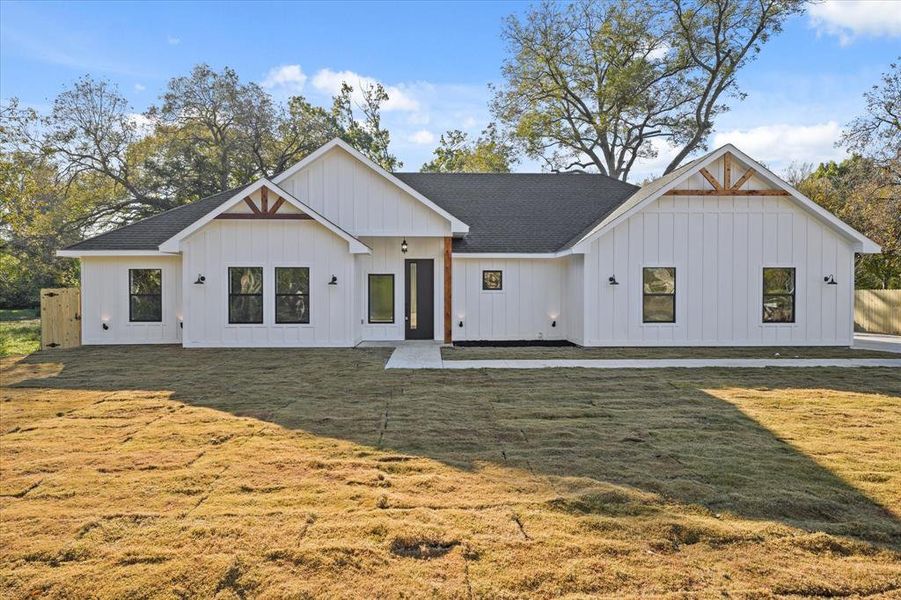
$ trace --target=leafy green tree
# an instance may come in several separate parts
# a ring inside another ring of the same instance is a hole
[[[241,82],[235,71],[227,68],[218,73],[206,65],[198,65],[187,76],[172,78],[160,104],[143,115],[135,113],[113,84],[86,76],[58,95],[46,116],[20,107],[15,99],[0,107],[0,304],[8,306],[37,303],[37,288],[71,283],[77,268],[71,260],[55,258],[56,250],[83,237],[94,234],[281,171],[338,135],[387,169],[399,168],[400,162],[389,152],[390,134],[381,126],[380,109],[389,96],[379,85],[363,88],[360,106],[352,101],[353,88],[345,84],[330,108],[316,107],[298,95],[279,105],[257,84]]]
[[[855,119],[847,125],[840,143],[850,150],[868,157],[880,167],[887,170],[891,185],[897,186],[901,185],[901,62],[891,64],[888,72],[882,75],[881,83],[873,86],[864,96],[866,107],[866,114]]]
[[[580,0],[565,5],[547,1],[533,8],[524,19],[509,17],[503,35],[511,49],[502,69],[504,80],[491,105],[497,118],[524,144],[528,156],[545,160],[552,169],[591,169],[625,180],[637,159],[655,157],[660,143],[665,142],[679,150],[664,172],[671,172],[693,151],[704,148],[717,116],[727,109],[723,99],[730,94],[738,94],[736,77],[741,68],[756,56],[763,44],[782,27],[785,18],[803,9],[804,0]]]
[[[856,287],[861,289],[901,287],[901,196],[886,183],[886,169],[873,159],[856,155],[838,163],[833,161],[821,164],[795,186],[804,194],[878,243],[882,249],[881,254],[859,255],[856,262]]]
[[[381,126],[380,105],[390,98],[381,83],[361,87],[362,103],[356,107],[362,114],[360,119],[356,114],[352,98],[353,90],[352,86],[344,82],[339,93],[333,100],[332,115],[343,139],[384,169],[395,172],[404,164],[389,152],[390,133]]]
[[[435,158],[421,167],[422,172],[483,172],[506,173],[517,160],[514,146],[502,138],[497,130],[496,125],[492,123],[482,133],[478,139],[470,142],[467,134],[459,130],[450,130],[441,136],[438,147],[434,151]]]

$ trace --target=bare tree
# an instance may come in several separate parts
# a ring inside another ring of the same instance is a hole
[[[584,0],[567,5],[546,2],[531,10],[524,21],[510,16],[504,34],[509,46],[509,56],[503,66],[504,83],[494,96],[493,112],[521,143],[527,155],[543,159],[554,169],[592,169],[625,180],[637,159],[655,157],[661,142],[680,149],[665,171],[674,170],[691,152],[704,147],[716,116],[726,109],[722,95],[736,92],[736,73],[756,55],[769,36],[779,31],[785,18],[803,8],[803,0]]]

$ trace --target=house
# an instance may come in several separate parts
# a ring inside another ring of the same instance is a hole
[[[180,343],[187,347],[351,346],[369,340],[568,340],[584,346],[851,345],[855,253],[877,253],[880,247],[807,198],[733,146],[725,145],[640,188],[602,175],[570,174],[448,174],[387,172],[343,142],[336,139],[277,176],[206,198],[84,241],[57,253],[81,259],[82,337],[84,344]]]

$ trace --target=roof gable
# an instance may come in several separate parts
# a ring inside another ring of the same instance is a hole
[[[247,197],[264,187],[276,193],[297,209],[306,214],[336,235],[347,241],[351,253],[368,253],[372,251],[359,240],[332,222],[267,179],[262,178],[242,189],[186,227],[160,244],[158,249],[163,252],[178,252],[180,248],[180,242],[193,233],[205,226],[218,216],[243,201]]]
[[[710,174],[704,169],[727,155],[741,162],[752,175],[780,194],[790,198],[797,204],[853,243],[856,251],[864,253],[877,253],[881,250],[877,244],[801,193],[761,164],[754,160],[731,144],[727,144],[686,164],[670,173],[647,184],[613,211],[583,237],[572,244],[572,251],[581,253],[585,251],[590,242],[667,193],[671,193],[695,174],[702,173],[706,179]],[[766,190],[737,190],[749,180],[740,175],[732,180],[734,186],[717,192],[726,195],[731,191],[735,191],[735,195],[768,195]],[[702,196],[708,193],[705,191],[697,191],[694,195]],[[710,185],[722,185],[717,181],[712,181]]]
[[[357,150],[339,138],[335,138],[318,149],[294,165],[273,178],[273,182],[277,184],[283,184],[302,171],[321,159],[334,149],[339,149],[350,155],[354,160],[360,163],[368,170],[412,198],[414,202],[420,204],[447,221],[453,234],[466,234],[469,230],[469,226],[443,207],[438,205],[420,191],[412,187],[405,182],[375,163]]]

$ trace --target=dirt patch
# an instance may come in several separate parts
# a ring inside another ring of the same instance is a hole
[[[397,537],[391,542],[390,549],[391,553],[397,556],[405,558],[412,558],[422,560],[428,560],[438,558],[444,556],[461,542],[455,540],[447,541],[436,539],[409,537]]]

